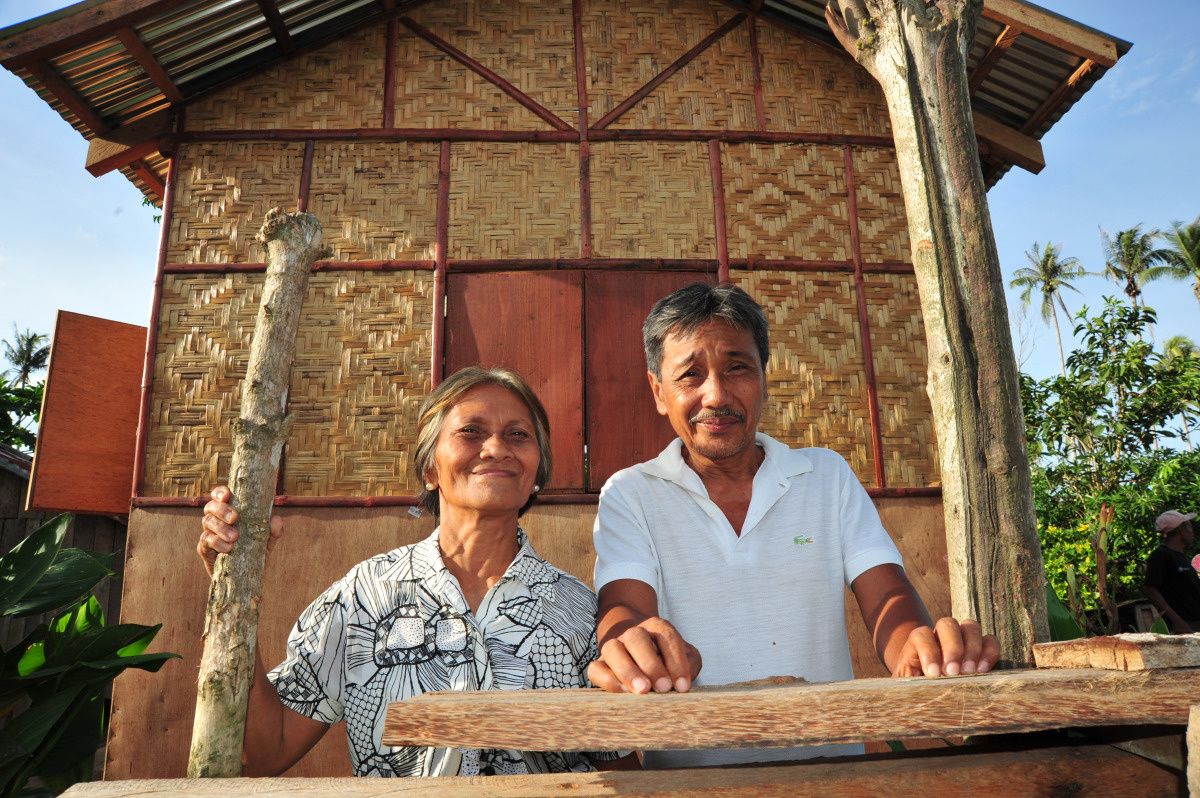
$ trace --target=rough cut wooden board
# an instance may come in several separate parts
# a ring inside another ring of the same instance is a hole
[[[719,747],[774,747],[973,734],[1020,732],[1066,727],[1187,723],[1189,706],[1200,692],[1200,670],[1107,671],[1102,670],[1015,670],[968,677],[873,679],[791,686],[711,690],[639,696],[581,689],[467,693],[431,693],[391,705],[382,740],[391,745],[437,745],[525,750],[696,749]]]
[[[1092,668],[1127,671],[1163,668],[1200,667],[1200,634],[1171,636],[1147,633],[1128,633],[1116,635],[1034,645],[1035,664],[1040,668]]]
[[[969,795],[1100,795],[1177,796],[1183,782],[1181,775],[1106,745],[995,753],[969,753],[822,762],[771,767],[517,776],[384,779],[234,779],[103,782],[77,785],[64,793],[64,798],[156,798],[297,796],[301,798],[381,798],[418,795],[434,798],[542,798],[567,795],[577,798],[622,795],[641,795],[662,798],[697,795],[729,798],[789,798],[793,796],[876,796],[902,793],[930,798]]]

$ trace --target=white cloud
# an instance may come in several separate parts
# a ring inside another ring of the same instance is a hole
[[[75,237],[80,240],[89,244],[93,244],[98,240],[98,236],[93,232],[86,230],[82,227],[77,227],[75,231]]]

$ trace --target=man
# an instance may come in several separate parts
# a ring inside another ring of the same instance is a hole
[[[1184,551],[1194,543],[1195,535],[1193,521],[1197,513],[1182,513],[1176,509],[1160,514],[1156,520],[1156,530],[1163,535],[1163,541],[1147,560],[1144,592],[1161,613],[1174,634],[1185,634],[1200,631],[1200,579]]]
[[[882,660],[894,675],[954,675],[989,671],[999,657],[996,639],[982,636],[977,622],[943,618],[934,625],[901,568],[902,561],[866,493],[842,457],[826,449],[794,450],[756,431],[766,397],[767,325],[762,309],[739,288],[694,283],[657,302],[643,328],[649,380],[659,414],[666,415],[678,437],[659,457],[615,474],[602,490],[596,524],[599,658],[589,668],[589,678],[603,689],[638,693],[688,690],[693,683],[717,684],[790,674],[813,682],[852,679],[843,611],[844,584],[850,585]],[[646,766],[689,766],[857,753],[862,746],[824,746],[819,748],[745,751],[646,752]]]

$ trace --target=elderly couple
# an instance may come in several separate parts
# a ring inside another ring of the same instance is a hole
[[[422,405],[413,465],[425,486],[420,501],[440,522],[429,538],[361,562],[304,610],[289,638],[286,660],[268,674],[259,659],[252,689],[244,753],[247,775],[281,773],[308,751],[337,720],[345,719],[354,769],[360,776],[514,774],[638,766],[633,755],[388,747],[380,741],[388,703],[433,690],[526,689],[587,686],[634,693],[686,691],[692,687],[792,674],[813,682],[852,679],[843,608],[843,585],[850,585],[882,661],[895,676],[984,673],[998,661],[998,644],[973,621],[931,621],[865,491],[842,457],[826,449],[792,449],[756,430],[766,396],[767,322],[761,307],[737,287],[693,284],[657,302],[643,329],[650,390],[678,437],[657,458],[614,474],[601,492],[595,529],[597,599],[585,585],[539,558],[517,522],[552,472],[548,421],[540,402],[520,376],[505,370],[463,369],[442,383]],[[793,750],[644,752],[645,767],[705,765],[856,753],[861,746],[828,746]],[[216,555],[231,550],[238,536],[228,490],[220,487],[206,507],[198,550],[210,572]]]

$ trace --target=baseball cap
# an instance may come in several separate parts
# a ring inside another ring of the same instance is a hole
[[[1183,513],[1177,510],[1170,510],[1163,513],[1157,517],[1155,524],[1157,531],[1164,534],[1169,533],[1182,524],[1195,518],[1197,513]]]

